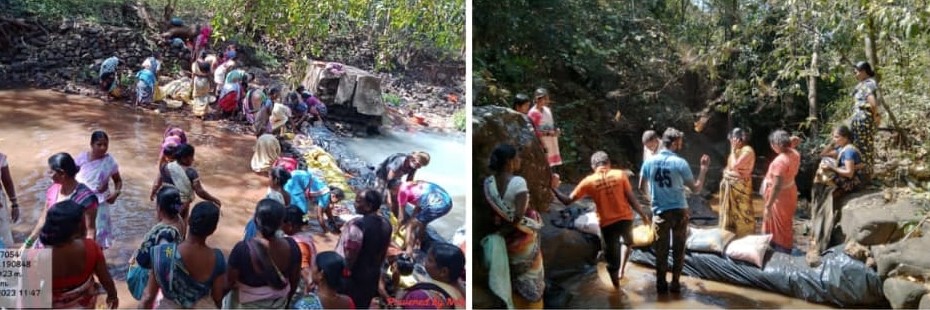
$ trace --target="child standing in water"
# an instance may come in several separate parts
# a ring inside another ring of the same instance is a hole
[[[121,193],[122,181],[119,171],[119,167],[114,157],[108,153],[109,137],[104,131],[94,131],[91,136],[90,144],[91,149],[78,155],[75,161],[79,169],[76,178],[78,182],[84,184],[94,192],[98,202],[98,207],[96,217],[96,240],[99,246],[106,250],[111,244],[111,229],[110,210]],[[109,190],[109,182],[111,178],[115,184],[113,190]]]

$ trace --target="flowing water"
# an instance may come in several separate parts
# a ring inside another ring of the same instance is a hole
[[[385,131],[382,135],[365,138],[351,138],[343,141],[350,151],[369,163],[376,166],[389,156],[396,153],[409,153],[413,151],[425,151],[431,155],[431,160],[428,166],[418,170],[415,175],[416,179],[429,181],[437,184],[448,192],[453,197],[453,208],[449,213],[430,224],[441,236],[448,240],[457,229],[465,224],[465,200],[467,188],[471,185],[468,176],[468,172],[463,163],[468,160],[468,150],[466,146],[464,136],[459,135],[419,132]]]

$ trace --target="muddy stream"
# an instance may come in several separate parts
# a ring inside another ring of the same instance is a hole
[[[13,227],[13,236],[20,244],[32,229],[43,206],[44,194],[51,182],[45,175],[48,157],[58,152],[68,152],[74,156],[88,149],[92,130],[105,130],[110,138],[109,153],[117,159],[124,184],[123,191],[112,211],[114,246],[105,251],[108,265],[120,291],[120,308],[135,307],[136,303],[126,289],[125,279],[128,260],[140,243],[143,235],[156,222],[154,202],[148,200],[151,186],[157,172],[156,163],[163,132],[168,124],[179,125],[186,130],[190,142],[196,149],[194,166],[200,173],[205,189],[223,202],[219,227],[207,243],[221,249],[227,253],[242,236],[245,224],[252,213],[256,202],[265,195],[268,179],[251,171],[250,162],[255,140],[254,136],[235,132],[234,127],[222,122],[201,122],[174,115],[159,115],[151,111],[141,112],[121,103],[106,104],[98,99],[43,90],[0,90],[0,152],[7,154],[21,208],[21,218]],[[366,161],[376,164],[391,153],[424,150],[433,154],[433,163],[417,177],[437,182],[454,195],[456,205],[450,214],[433,226],[446,239],[465,222],[464,200],[467,171],[455,163],[466,151],[463,138],[455,141],[430,134],[401,133],[376,138],[351,139],[349,147]],[[319,250],[331,250],[339,237],[330,234],[325,236],[314,235]],[[429,143],[413,140],[413,135],[418,139],[433,139]]]

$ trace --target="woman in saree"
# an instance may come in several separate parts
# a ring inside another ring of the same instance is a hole
[[[490,265],[491,281],[490,286],[495,294],[507,303],[509,307],[524,309],[541,309],[543,305],[543,294],[545,287],[543,260],[538,232],[542,227],[541,219],[537,212],[529,206],[529,193],[525,179],[514,174],[520,167],[521,162],[514,147],[508,144],[497,145],[491,155],[489,167],[495,174],[484,179],[484,194],[493,211],[495,224],[500,229],[483,240],[485,260]],[[510,274],[505,274],[499,271],[506,270],[504,266],[499,266],[504,262],[509,262]],[[503,291],[507,287],[512,287],[512,291]]]
[[[547,153],[547,157],[550,167],[558,166],[562,164],[562,159],[560,153],[558,142],[558,138],[562,131],[556,128],[552,112],[550,108],[550,98],[547,90],[543,88],[538,88],[535,93],[535,104],[530,110],[527,115],[532,121],[536,130],[536,133],[543,145]]]
[[[127,285],[134,298],[141,301],[148,282],[149,272],[152,268],[151,252],[153,248],[159,245],[170,243],[180,243],[186,235],[187,226],[179,215],[183,207],[178,189],[171,187],[163,187],[158,191],[156,217],[158,221],[143,237],[143,241],[131,259],[127,279]]]
[[[207,53],[205,51],[200,53],[200,57],[191,66],[193,78],[192,97],[191,103],[193,115],[202,119],[207,112],[209,104],[214,101],[214,98],[210,91],[210,71],[211,63],[208,59]]]
[[[45,248],[38,238],[40,231],[45,225],[47,214],[57,203],[70,200],[84,208],[83,219],[86,234],[86,238],[93,240],[96,236],[96,223],[98,200],[96,192],[76,180],[79,168],[69,153],[57,153],[48,159],[49,170],[46,175],[50,177],[53,183],[46,192],[46,207],[41,214],[35,227],[30,235],[25,241],[26,247]]]
[[[239,108],[239,104],[244,96],[244,90],[248,84],[246,72],[240,69],[231,70],[227,75],[217,102],[217,107],[223,115],[223,117],[232,117]]]
[[[858,62],[855,67],[855,76],[859,82],[855,88],[853,110],[853,114],[851,120],[852,138],[851,143],[857,146],[861,153],[864,164],[863,167],[863,176],[868,178],[871,174],[874,163],[874,149],[873,140],[875,132],[875,128],[881,124],[881,114],[878,109],[877,99],[878,85],[874,78],[875,74],[871,66],[868,62]]]
[[[150,310],[155,304],[155,298],[160,290],[163,297],[156,307],[162,309],[220,308],[225,291],[227,266],[222,251],[207,245],[207,238],[215,232],[219,218],[219,207],[211,202],[204,201],[197,204],[192,210],[188,227],[187,239],[179,243],[165,243],[152,248],[151,259],[153,265],[142,301],[142,306]]]
[[[748,133],[740,128],[734,128],[729,135],[731,146],[731,152],[728,158],[726,167],[723,172],[723,178],[720,185],[720,196],[721,203],[719,212],[720,228],[734,233],[738,238],[755,233],[755,218],[752,203],[752,171],[754,166],[755,156],[754,150],[748,144]]]
[[[82,153],[75,159],[79,169],[76,180],[94,191],[98,202],[96,221],[96,240],[103,249],[108,249],[111,245],[111,221],[110,210],[121,193],[122,181],[119,171],[119,167],[114,157],[108,153],[109,137],[104,131],[94,131],[91,136],[91,151]],[[114,185],[113,191],[109,190],[109,182],[112,178]]]
[[[289,304],[299,284],[301,265],[301,253],[297,244],[293,239],[277,235],[285,216],[285,207],[275,200],[265,198],[257,204],[254,221],[260,232],[254,238],[238,242],[231,251],[229,258],[229,285],[233,291],[229,297],[230,308],[239,309],[243,308],[252,309],[283,309]]]
[[[242,112],[246,119],[252,126],[253,131],[256,133],[256,136],[261,136],[262,134],[271,132],[270,124],[268,120],[273,103],[269,95],[262,89],[250,89],[246,94],[242,107]]]
[[[227,73],[233,69],[237,64],[235,60],[236,54],[235,50],[227,50],[221,59],[214,63],[214,68],[213,68],[215,92],[219,96],[223,88]]]
[[[157,81],[154,71],[149,68],[144,68],[136,74],[137,81],[136,86],[136,100],[135,102],[136,106],[143,105],[147,105],[153,102],[155,95],[155,89]]]
[[[764,182],[765,186],[763,198],[765,202],[762,232],[766,234],[772,234],[771,246],[776,252],[791,253],[793,246],[793,219],[797,205],[797,188],[795,181],[800,164],[800,155],[792,146],[791,137],[784,130],[777,130],[769,135],[770,146],[778,155],[769,166]]]
[[[209,25],[197,25],[199,33],[194,41],[193,51],[192,55],[199,55],[203,54],[209,43],[212,33],[212,27]]]
[[[291,178],[291,174],[285,168],[275,166],[269,172],[269,181],[270,183],[264,199],[271,199],[280,203],[286,207],[290,206],[291,196],[285,191],[284,186]],[[248,240],[254,237],[258,232],[258,228],[253,217],[247,224],[245,230],[245,238],[242,240]]]
[[[112,99],[120,97],[119,80],[116,71],[120,61],[118,57],[113,56],[108,58],[101,63],[99,72],[98,74],[100,82],[100,89],[106,93],[105,99],[108,104]]]
[[[191,165],[193,164],[195,151],[194,147],[188,144],[182,144],[178,148],[174,155],[175,160],[164,165],[160,170],[159,179],[153,187],[150,200],[154,200],[157,191],[163,186],[168,186],[175,187],[180,192],[182,201],[184,206],[180,214],[186,221],[190,204],[193,200],[193,195],[195,194],[205,200],[210,201],[221,207],[221,201],[205,190],[201,182],[199,174]]]
[[[292,309],[356,309],[356,306],[351,297],[342,293],[346,287],[347,277],[348,272],[346,268],[346,263],[344,257],[333,251],[326,251],[320,253],[315,257],[310,269],[310,276],[317,285],[315,290],[296,300],[291,306]]]
[[[98,289],[101,284],[107,293],[106,304],[111,309],[118,308],[118,300],[116,288],[107,268],[106,260],[101,250],[93,240],[84,238],[85,225],[82,220],[86,211],[84,207],[71,200],[65,200],[56,204],[47,212],[45,220],[41,228],[40,240],[46,247],[51,249],[52,263],[52,308],[75,308],[94,309],[97,303]],[[95,277],[100,283],[96,284]]]
[[[345,224],[335,250],[346,259],[346,267],[349,271],[348,289],[347,293],[352,299],[355,305],[360,308],[369,308],[373,298],[379,294],[379,285],[381,284],[382,266],[386,259],[392,233],[392,228],[389,220],[377,213],[384,199],[379,192],[373,189],[366,189],[357,194],[355,200],[356,213],[363,216],[354,218]]]
[[[300,273],[302,282],[299,289],[302,288],[301,292],[305,293],[310,291],[313,287],[315,283],[312,277],[312,271],[311,269],[313,260],[317,253],[316,246],[310,231],[304,230],[308,223],[304,218],[305,212],[296,207],[292,206],[287,206],[285,212],[285,216],[281,230],[285,235],[294,240],[297,244],[301,253],[301,271]]]
[[[426,261],[424,265],[429,277],[407,289],[401,297],[403,309],[445,309],[452,308],[461,309],[465,308],[465,289],[460,281],[465,272],[465,254],[457,247],[448,243],[438,243],[430,247]],[[438,303],[434,300],[443,300],[444,302]]]
[[[257,139],[253,155],[251,159],[251,167],[254,172],[259,173],[268,171],[272,166],[272,165],[278,158],[281,153],[281,146],[279,141],[274,135],[268,134],[264,134]]]
[[[837,208],[834,203],[835,199],[841,196],[857,190],[862,184],[865,177],[865,172],[863,168],[866,164],[862,154],[852,142],[853,132],[849,127],[842,125],[834,130],[832,134],[833,144],[821,152],[822,160],[818,172],[818,179],[828,178],[825,183],[815,179],[815,184],[812,194],[812,231],[810,249],[808,253],[808,262],[813,265],[819,264],[819,255],[831,245],[832,232],[841,215],[841,207]]]
[[[275,102],[269,119],[271,123],[272,133],[279,136],[283,134],[286,130],[285,126],[290,118],[292,117],[292,112],[287,103],[299,101],[299,97],[296,93],[290,92],[286,98],[286,103]]]

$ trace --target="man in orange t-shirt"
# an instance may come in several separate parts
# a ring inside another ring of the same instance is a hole
[[[626,264],[631,253],[632,235],[633,211],[637,212],[646,224],[650,223],[650,217],[644,212],[633,194],[632,187],[625,173],[618,169],[612,169],[608,155],[602,151],[598,151],[591,156],[591,165],[594,172],[579,183],[568,198],[557,190],[559,182],[555,177],[552,185],[554,194],[563,204],[568,205],[586,196],[590,196],[594,201],[603,239],[605,243],[605,257],[608,265],[607,269],[614,287],[619,288],[619,281],[623,276]],[[621,236],[625,247],[620,247]]]

